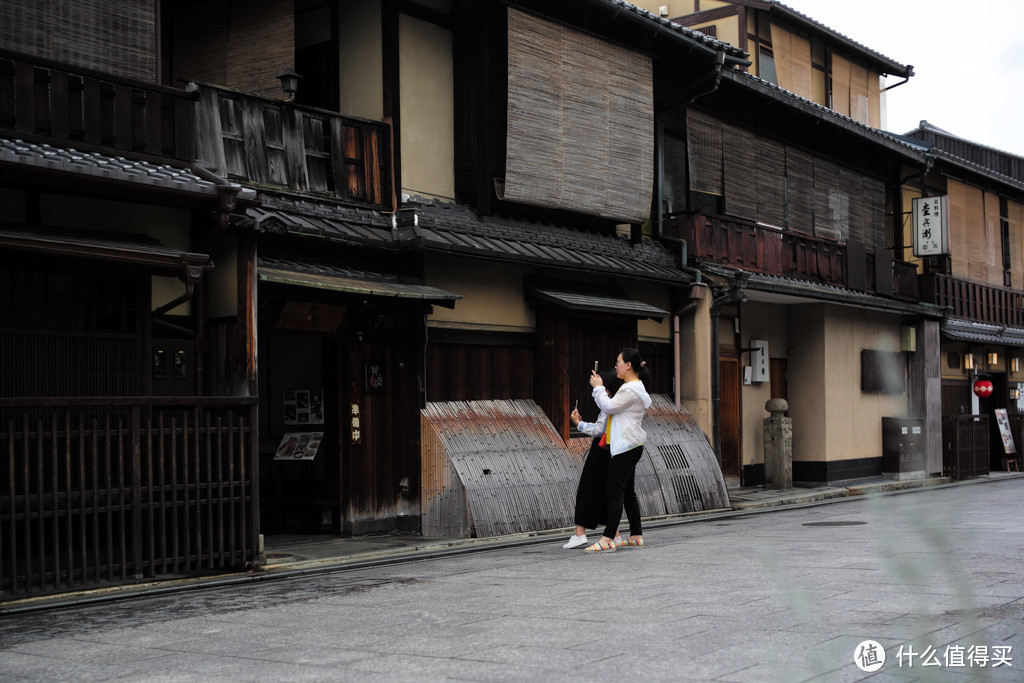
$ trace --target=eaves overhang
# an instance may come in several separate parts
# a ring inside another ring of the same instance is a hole
[[[445,290],[427,285],[419,279],[407,276],[349,268],[323,262],[311,257],[294,257],[284,258],[265,255],[259,255],[257,259],[257,278],[261,282],[355,295],[422,301],[452,308],[462,296]]]
[[[213,264],[209,255],[156,245],[74,234],[65,231],[57,232],[9,228],[0,224],[0,250],[27,254],[39,254],[51,257],[62,257],[132,268],[139,271],[164,276],[175,276],[185,282],[198,280],[204,271],[212,268]]]
[[[940,328],[940,335],[949,340],[974,344],[978,344],[1024,348],[1024,329],[1005,326],[1000,326],[959,319],[950,318]]]
[[[718,52],[723,53],[726,65],[737,66],[749,66],[748,53],[736,47],[648,11],[624,0],[586,0],[589,4],[602,7],[612,11],[619,17],[650,27],[660,36],[664,36],[679,43],[687,49],[696,49],[708,55],[713,55]]]
[[[527,287],[527,293],[531,298],[550,304],[556,308],[575,313],[592,313],[602,315],[615,315],[641,319],[649,318],[659,322],[670,315],[667,311],[623,295],[617,296],[606,294],[582,292],[548,285]]]
[[[945,320],[949,312],[948,308],[925,303],[901,301],[863,292],[802,280],[751,273],[745,288],[749,300],[792,305],[821,302],[914,316],[937,320]]]
[[[0,138],[0,180],[16,184],[32,184],[41,185],[52,191],[101,194],[130,201],[142,199],[165,204],[193,207],[218,206],[224,189],[229,188],[239,202],[256,202],[256,192],[208,173],[202,175],[190,169],[114,156],[10,138]]]
[[[823,35],[842,44],[846,49],[879,68],[882,75],[891,75],[903,78],[908,78],[914,75],[913,66],[900,63],[864,45],[804,14],[795,9],[775,0],[766,0],[746,3],[750,6],[765,5],[771,16],[777,16],[810,32]]]

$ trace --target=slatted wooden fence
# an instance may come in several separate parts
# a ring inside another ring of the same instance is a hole
[[[65,399],[60,406],[47,399],[0,399],[0,600],[236,567],[258,559],[258,453],[256,445],[256,398],[205,399],[141,398],[137,399]]]
[[[988,476],[990,463],[989,446],[989,419],[987,415],[965,415],[963,416],[943,416],[942,421],[943,453],[943,474],[958,480],[983,476]]]

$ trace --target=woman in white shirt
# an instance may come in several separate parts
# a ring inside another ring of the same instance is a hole
[[[617,358],[615,368],[616,374],[624,383],[612,398],[607,395],[600,374],[592,372],[590,380],[594,399],[601,411],[608,416],[606,431],[611,458],[607,474],[606,493],[607,509],[604,534],[597,542],[587,547],[586,552],[611,552],[620,547],[642,547],[644,543],[638,515],[635,528],[630,514],[630,536],[618,546],[615,542],[622,513],[626,491],[633,491],[636,466],[642,455],[646,434],[641,425],[646,410],[653,403],[642,380],[650,378],[650,372],[636,349],[624,349]]]
[[[566,549],[585,547],[590,545],[586,533],[586,529],[596,529],[604,522],[607,509],[605,494],[610,453],[607,443],[601,444],[601,438],[605,433],[607,421],[607,414],[600,412],[595,422],[582,421],[578,408],[574,408],[570,416],[570,420],[579,432],[593,437],[591,446],[586,456],[578,485],[575,503],[574,522],[576,526],[575,533],[562,547]],[[607,395],[613,395],[623,383],[611,368],[600,372]],[[627,514],[632,520],[634,513],[638,521],[640,516],[638,501],[634,506],[635,492],[631,502],[630,497],[631,490],[625,492],[624,505]]]

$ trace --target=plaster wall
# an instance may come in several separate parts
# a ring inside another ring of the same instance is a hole
[[[896,395],[863,392],[860,388],[860,354],[862,350],[899,351],[901,318],[868,310],[822,304],[793,306],[788,312],[790,335],[789,381],[790,415],[793,420],[793,461],[834,461],[878,457],[881,453],[881,417],[909,415],[909,405],[907,392]]]
[[[105,232],[116,232],[153,238],[160,246],[185,251],[190,250],[191,218],[188,210],[83,197],[42,194],[40,200],[40,215],[42,225]],[[152,279],[152,305],[154,309],[178,297],[185,292],[185,285],[175,277],[154,277]],[[190,311],[190,303],[186,302],[168,313],[172,315],[187,315]]]
[[[759,302],[744,304],[741,316],[741,348],[750,348],[752,340],[768,340],[769,358],[789,358],[789,330],[786,307]],[[744,385],[741,392],[743,433],[742,446],[742,465],[760,464],[764,462],[763,435],[763,420],[771,415],[764,408],[766,402],[771,398],[772,384],[768,382],[753,382],[749,385]],[[750,353],[746,352],[741,357],[741,367],[752,365]]]
[[[383,120],[383,84],[381,6],[379,0],[369,0],[365,2],[344,2],[338,4],[339,20],[338,34],[339,38],[340,114],[379,121]]]
[[[623,287],[627,295],[631,298],[670,312],[672,308],[672,301],[671,292],[668,287],[654,283],[640,282],[626,282]],[[637,333],[639,341],[667,342],[671,340],[671,314],[660,322],[650,319],[642,319],[638,321]]]
[[[454,200],[454,112],[453,39],[450,31],[407,15],[401,15],[399,28],[400,40],[399,58],[401,111],[401,183],[402,193]]]
[[[436,305],[428,318],[428,326],[508,332],[534,332],[536,323],[533,312],[526,304],[523,293],[523,279],[532,269],[506,263],[468,260],[439,255],[427,254],[424,263],[425,282],[430,285],[462,295],[463,299],[457,301],[453,310]]]
[[[711,393],[712,368],[708,359],[712,358],[711,337],[711,320],[710,311],[711,295],[709,291],[694,310],[680,317],[679,321],[681,358],[681,403],[691,415],[710,442],[713,437],[712,391]]]

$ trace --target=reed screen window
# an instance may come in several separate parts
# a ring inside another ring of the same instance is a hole
[[[591,35],[509,8],[508,13],[508,97],[505,177],[497,182],[498,195],[503,200],[594,215],[624,223],[643,223],[649,217],[653,186],[653,82],[651,57],[613,44]]]

